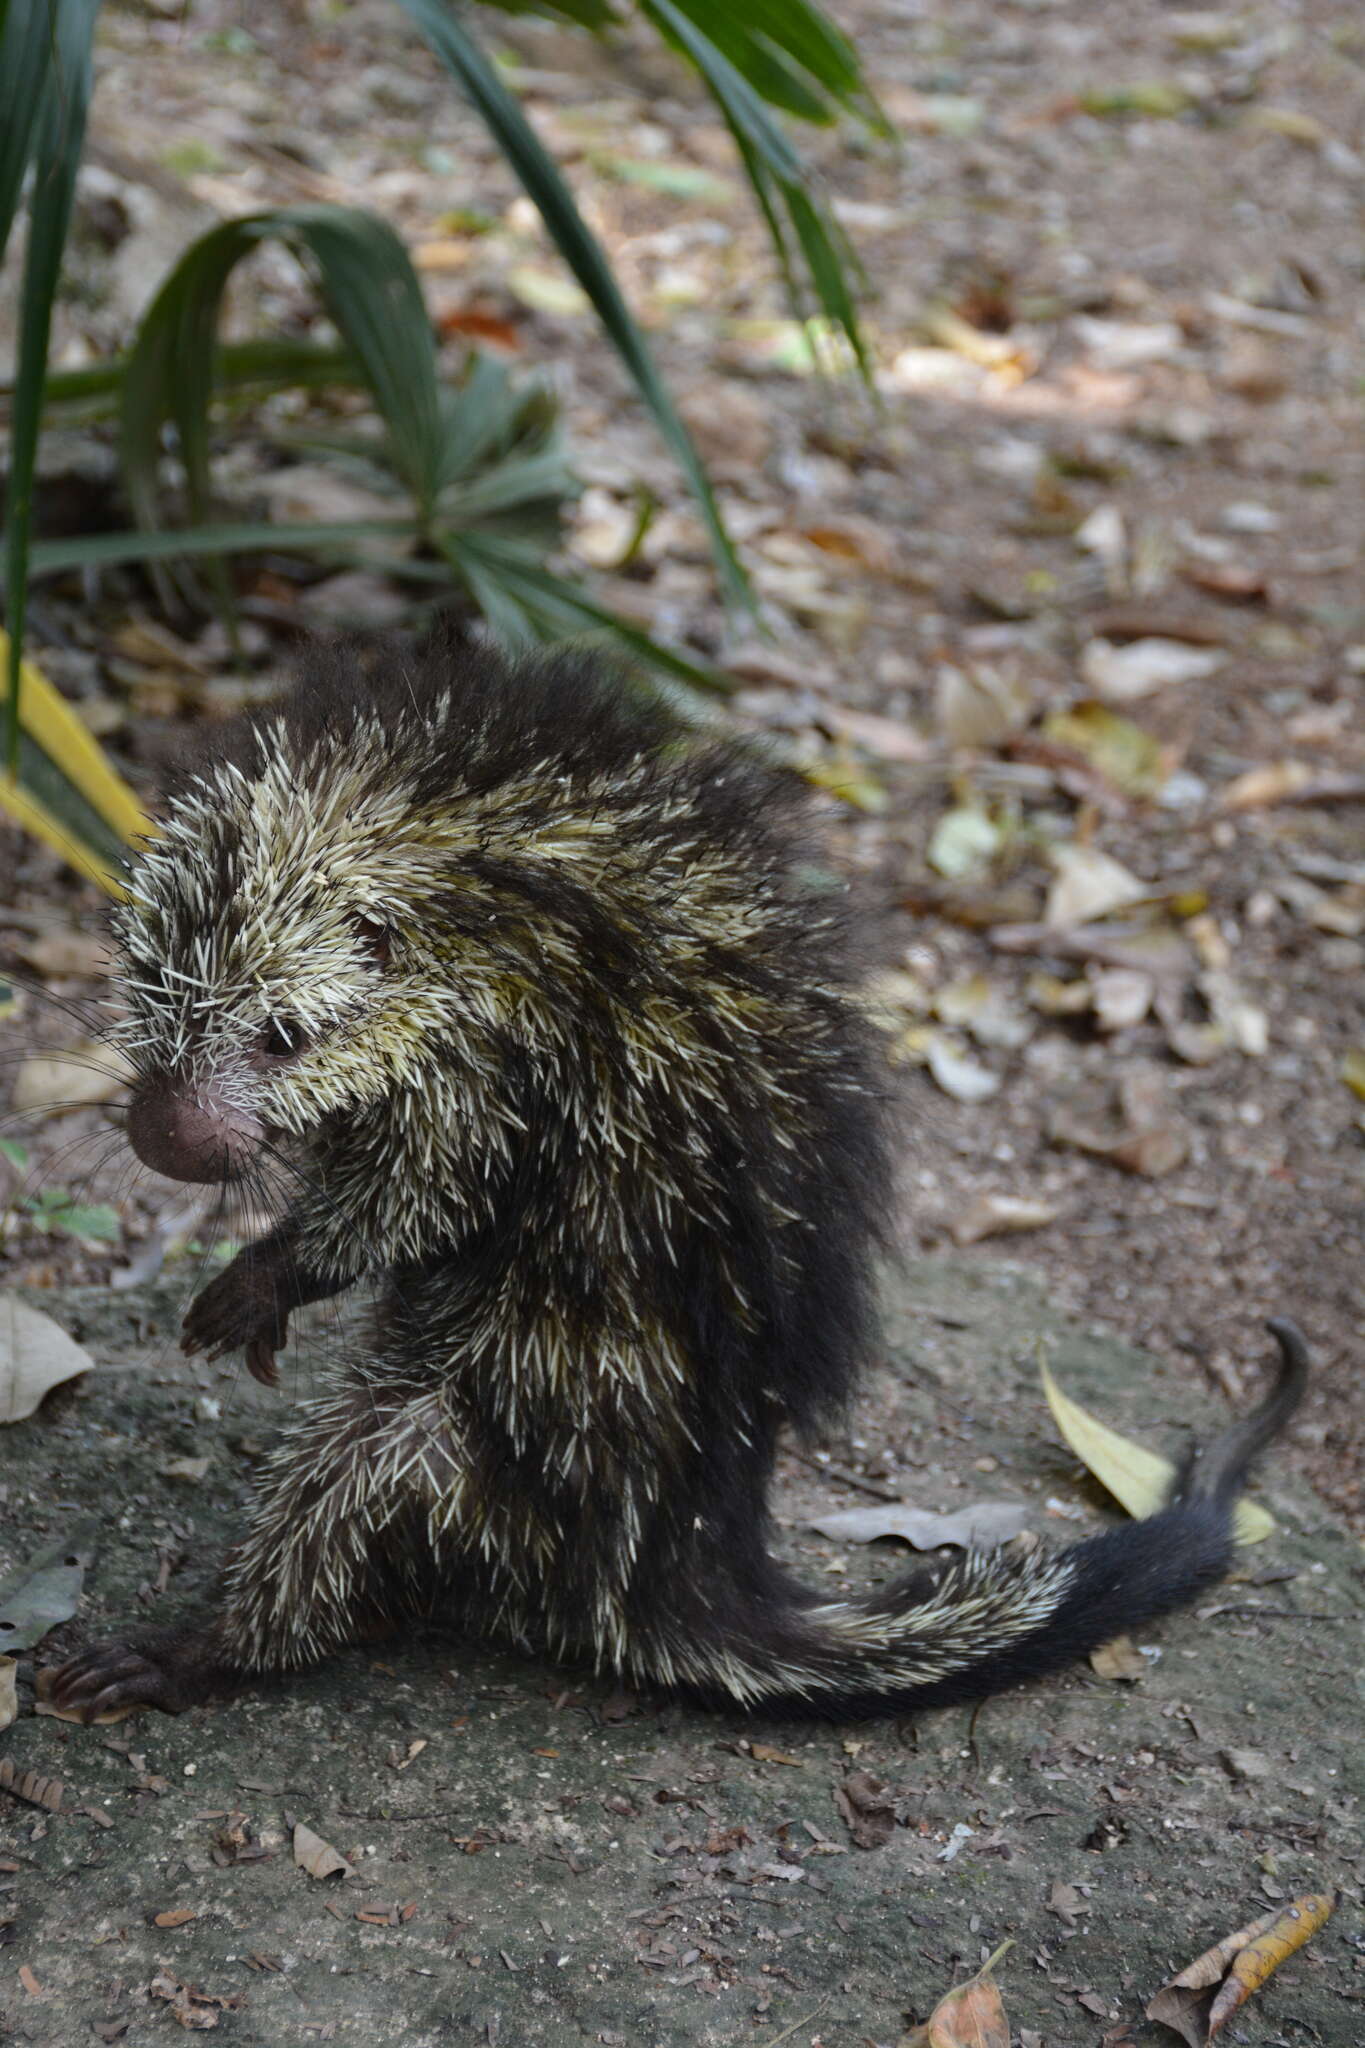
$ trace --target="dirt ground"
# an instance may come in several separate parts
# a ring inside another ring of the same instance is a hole
[[[176,2023],[155,1971],[246,2005],[200,2008],[239,2040],[887,2043],[1007,1933],[1010,2017],[1054,2047],[1111,2040],[1161,1974],[1280,1895],[1340,1885],[1358,1905],[1343,1673],[1358,1650],[1359,1573],[1337,1524],[1362,1529],[1365,1041],[1365,432],[1365,32],[1354,9],[1314,1],[1219,10],[859,0],[836,6],[904,139],[899,151],[832,133],[810,143],[867,269],[876,404],[812,380],[713,112],[641,35],[612,55],[530,19],[497,23],[527,105],[611,252],[714,473],[761,598],[765,636],[724,618],[685,495],[492,147],[381,0],[351,7],[110,6],[59,349],[73,363],[117,346],[185,239],[227,212],[323,197],[378,207],[410,241],[452,367],[472,335],[556,383],[586,486],[567,544],[606,602],[734,669],[739,719],[831,785],[830,832],[891,900],[877,1000],[906,1114],[904,1247],[917,1265],[856,1425],[817,1471],[790,1461],[792,1539],[808,1571],[860,1572],[802,1530],[842,1470],[863,1502],[887,1492],[939,1507],[1001,1483],[1075,1497],[1074,1467],[1051,1450],[1015,1337],[1062,1317],[1116,1420],[1215,1422],[1256,1388],[1267,1313],[1295,1314],[1315,1345],[1316,1389],[1266,1484],[1286,1523],[1273,1559],[1299,1571],[1261,1621],[1231,1609],[1164,1628],[1165,1656],[1136,1690],[1074,1680],[967,1716],[854,1734],[730,1727],[435,1644],[346,1662],[278,1700],[91,1736],[23,1718],[9,1752],[116,1820],[23,1818],[11,1836],[16,1940],[41,1990],[0,1989],[3,2026],[41,2043]],[[192,1384],[163,1347],[203,1247],[238,1227],[129,1167],[109,1103],[45,1109],[34,1057],[79,1046],[46,1098],[73,1102],[102,974],[88,944],[102,907],[50,854],[0,824],[0,958],[37,982],[0,1021],[0,1050],[28,1105],[0,1123],[5,1275],[129,1364],[6,1436],[5,1562],[59,1532],[62,1512],[126,1501],[92,1578],[93,1614],[123,1615],[173,1555],[172,1601],[222,1544],[263,1417],[242,1416],[243,1388]],[[218,625],[164,614],[131,572],[45,585],[34,596],[34,651],[150,802],[185,732],[277,688],[301,631],[392,616],[395,588],[379,573],[310,579],[282,559],[245,591],[250,670],[232,669]],[[1243,2024],[1247,2041],[1351,2043],[1364,2036],[1346,1910]],[[283,451],[287,410],[236,422],[217,458],[225,503],[282,517],[339,516],[317,463]],[[69,430],[48,442],[39,514],[50,529],[123,521],[105,435]],[[234,302],[241,331],[312,331],[317,302],[290,262],[267,251]],[[856,1850],[831,1796],[851,1768],[894,1786],[899,1824],[882,1849]],[[313,1883],[289,1863],[289,1815],[361,1858],[366,1878]],[[207,1454],[223,1494],[161,1473],[167,1458]],[[1068,876],[1104,907],[1067,926],[1056,893]],[[661,159],[697,174],[681,195],[640,173]],[[658,506],[638,553],[620,563],[646,491]],[[1225,1762],[1245,1750],[1271,1756],[1268,1778]]]
[[[1362,2036],[1358,1546],[1277,1459],[1256,1491],[1281,1526],[1215,1597],[1142,1639],[1155,1656],[1136,1685],[1077,1674],[971,1710],[845,1729],[719,1716],[625,1695],[584,1675],[438,1636],[358,1650],[282,1689],[172,1720],[152,1713],[104,1730],[21,1716],[5,1738],[15,1768],[64,1781],[63,1811],[50,1815],[6,1801],[0,1856],[11,1970],[0,1966],[3,2037],[39,2044],[149,2038],[197,2011],[241,2044],[588,2043],[647,2048],[795,2041],[803,2048],[886,2048],[1008,1938],[1000,1982],[1015,2042],[1056,2048],[1172,2041],[1139,2013],[1168,1972],[1279,1901],[1341,1888],[1337,1916],[1233,2025],[1231,2040],[1344,2048]],[[194,1602],[229,1538],[272,1401],[231,1366],[186,1365],[170,1348],[182,1291],[168,1279],[122,1296],[97,1288],[32,1293],[100,1363],[8,1436],[2,1542],[11,1556],[100,1515],[100,1551],[88,1574],[82,1628]],[[952,1260],[920,1262],[888,1283],[887,1347],[834,1466],[873,1436],[920,1504],[947,1509],[983,1497],[1023,1504],[1031,1526],[1072,1537],[1094,1520],[1096,1496],[1054,1438],[1037,1389],[1037,1339],[1069,1392],[1156,1447],[1206,1407],[1189,1374],[1059,1315],[1025,1269]],[[778,1500],[785,1550],[807,1577],[844,1587],[886,1576],[904,1551],[821,1539],[810,1520],[868,1496],[790,1458]],[[352,1861],[355,1874],[313,1878],[293,1861],[298,1822]]]
[[[1065,1299],[1241,1395],[1265,1313],[1293,1311],[1316,1342],[1320,1379],[1293,1455],[1341,1511],[1361,1519],[1361,1100],[1342,1075],[1360,1044],[1365,938],[1365,623],[1361,312],[1365,49],[1354,11],[1322,4],[1213,12],[1022,5],[848,5],[839,10],[905,140],[900,151],[817,134],[812,145],[866,266],[879,409],[790,372],[792,329],[715,119],[642,36],[615,57],[544,23],[501,22],[529,107],[617,261],[717,476],[764,605],[767,640],[724,623],[693,517],[589,318],[565,306],[554,258],[491,148],[381,0],[344,10],[110,9],[60,348],[67,361],[116,345],[186,236],[225,211],[327,196],[386,211],[416,249],[452,364],[472,331],[556,379],[587,489],[570,557],[611,561],[647,487],[662,506],[630,570],[601,578],[607,600],[732,664],[746,680],[737,712],[877,809],[831,808],[852,857],[889,875],[900,918],[885,938],[892,1054],[908,1063],[907,1232],[924,1249],[974,1231],[982,1195],[1037,1203],[1053,1219],[1016,1243]],[[248,594],[255,671],[230,672],[218,627],[160,620],[144,586],[124,574],[39,591],[34,626],[48,666],[149,795],[185,724],[276,688],[299,629],[393,607],[379,576],[295,587],[276,564]],[[44,854],[3,828],[17,881],[10,945],[62,995],[98,992],[42,962],[48,925],[97,920],[99,906]],[[1113,858],[1149,899],[1087,944],[1040,939],[1059,847]],[[316,463],[292,463],[245,420],[222,446],[219,482],[238,507],[328,510]],[[22,1277],[96,1277],[156,1228],[154,1203],[129,1190],[120,1250],[91,1260],[42,1213],[11,1244]],[[110,517],[107,455],[89,435],[53,438],[42,516],[56,525]],[[1212,671],[1104,702],[1105,654],[1152,633]],[[306,331],[317,304],[287,258],[266,254],[236,317]],[[60,1146],[70,1186],[97,1201],[108,1188],[73,1118],[19,1131],[36,1180]],[[987,1099],[944,1093],[921,1065],[930,1035],[986,1073]],[[986,811],[995,855],[955,873],[953,820]],[[660,155],[708,180],[694,196],[660,192],[638,173]],[[72,1035],[32,1011],[9,1036],[20,1047]],[[1157,802],[1134,767],[1133,747],[1159,752]],[[1095,689],[1121,761],[1096,754]],[[1155,1128],[1169,1141],[1124,1152],[1123,1138]]]

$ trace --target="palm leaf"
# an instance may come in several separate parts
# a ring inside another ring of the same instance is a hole
[[[17,80],[6,75],[0,114],[16,114],[25,132],[4,172],[6,179],[23,178],[17,151],[32,155],[33,175],[28,238],[21,291],[15,399],[5,513],[5,606],[9,637],[6,667],[5,758],[11,775],[19,771],[22,653],[25,624],[33,485],[53,304],[69,221],[91,87],[91,45],[98,0],[9,0],[0,47],[0,68],[12,51],[20,66]],[[34,114],[10,104],[12,95],[26,86],[35,37],[42,36],[44,69]],[[0,224],[6,236],[17,196],[16,185]]]
[[[548,232],[590,299],[611,342],[626,365],[696,497],[729,599],[751,605],[749,586],[725,527],[708,477],[662,379],[603,250],[583,220],[567,184],[483,50],[445,0],[399,0],[481,116],[544,219]]]

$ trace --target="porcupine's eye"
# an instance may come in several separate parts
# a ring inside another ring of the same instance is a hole
[[[296,1019],[283,1016],[270,1019],[263,1028],[258,1041],[260,1051],[269,1058],[284,1059],[295,1057],[308,1049],[309,1042],[308,1035]]]

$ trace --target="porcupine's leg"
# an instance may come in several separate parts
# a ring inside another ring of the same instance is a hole
[[[379,1395],[359,1370],[348,1374],[336,1393],[304,1406],[265,1463],[245,1536],[231,1555],[224,1577],[222,1607],[203,1626],[139,1630],[91,1647],[58,1669],[50,1685],[53,1702],[91,1717],[114,1707],[145,1703],[173,1712],[249,1683],[255,1677],[310,1665],[390,1621],[412,1603],[434,1508],[448,1532],[455,1526],[466,1477],[458,1436],[438,1390]]]
[[[273,1386],[279,1381],[274,1357],[287,1342],[288,1316],[293,1309],[334,1295],[350,1284],[348,1277],[314,1271],[305,1264],[298,1249],[298,1227],[287,1220],[269,1234],[244,1246],[226,1267],[192,1299],[184,1320],[180,1347],[188,1356],[201,1351],[210,1360],[241,1347],[250,1373],[263,1384]]]

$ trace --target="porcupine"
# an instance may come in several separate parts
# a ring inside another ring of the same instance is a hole
[[[1232,1511],[1247,1465],[1297,1405],[1306,1363],[1293,1326],[1274,1325],[1283,1357],[1275,1390],[1197,1461],[1160,1514],[1063,1551],[969,1553],[941,1573],[915,1571],[863,1600],[828,1602],[789,1577],[768,1551],[768,1498],[778,1436],[837,1416],[874,1335],[873,1260],[890,1212],[888,1148],[870,1037],[856,1002],[843,896],[814,879],[800,787],[736,743],[687,738],[668,711],[579,655],[504,664],[487,652],[449,651],[367,665],[354,653],[296,690],[228,757],[188,783],[137,861],[119,925],[135,1084],[128,1133],[142,1161],[183,1181],[229,1181],[280,1157],[296,1171],[288,1211],[190,1304],[183,1344],[215,1356],[241,1346],[256,1377],[271,1382],[291,1311],[371,1277],[381,1287],[367,1338],[296,1411],[261,1472],[247,1530],[226,1565],[219,1604],[200,1625],[136,1632],[78,1654],[55,1675],[55,1699],[89,1714],[132,1701],[173,1709],[312,1662],[404,1617],[437,1614],[650,1684],[746,1706],[855,1716],[995,1693],[1191,1599],[1229,1567]]]

